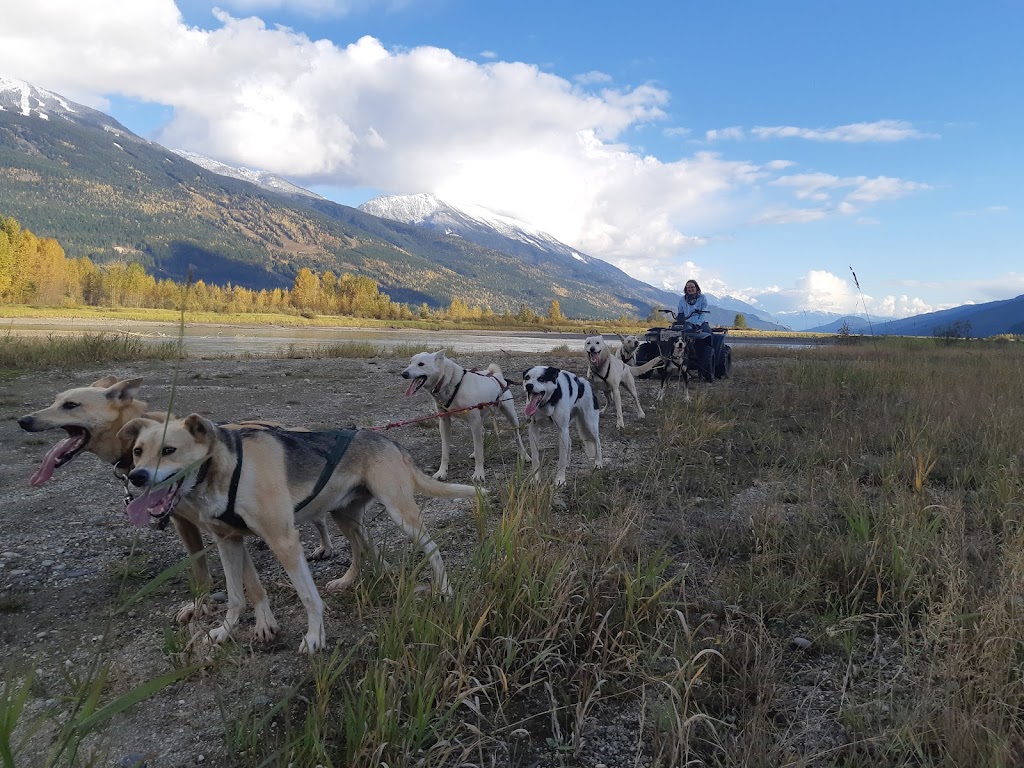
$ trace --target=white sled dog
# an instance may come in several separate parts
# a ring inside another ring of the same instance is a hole
[[[472,434],[475,465],[472,480],[479,482],[484,481],[484,414],[493,415],[495,409],[499,409],[513,429],[520,457],[525,461],[528,455],[520,434],[518,417],[513,396],[499,366],[493,363],[484,371],[468,370],[446,357],[444,349],[433,353],[425,352],[413,356],[408,367],[401,373],[402,377],[410,381],[405,393],[408,398],[426,387],[440,411],[453,411],[480,406],[457,414],[468,421]],[[438,417],[442,453],[440,467],[433,476],[442,481],[448,476],[451,436],[451,417]]]

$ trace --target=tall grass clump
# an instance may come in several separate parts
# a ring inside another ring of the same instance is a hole
[[[97,333],[72,336],[50,335],[44,339],[20,337],[9,334],[0,336],[0,369],[21,370],[30,370],[144,360],[176,360],[181,354],[178,342],[167,342],[151,343],[132,335],[121,333]]]
[[[364,585],[355,597],[357,611],[374,629],[356,648],[315,663],[312,677],[279,720],[287,732],[256,747],[249,743],[233,756],[238,766],[267,758],[294,765],[528,765],[540,754],[555,754],[574,761],[601,744],[604,736],[594,731],[593,713],[606,707],[630,709],[638,719],[649,718],[655,742],[631,744],[630,760],[700,753],[712,748],[692,746],[693,734],[711,734],[707,715],[695,704],[689,690],[720,674],[716,653],[701,649],[685,620],[681,570],[663,549],[597,547],[586,532],[593,526],[621,524],[618,517],[567,525],[553,510],[554,489],[548,484],[510,481],[461,574],[450,600],[427,600],[416,588],[417,563],[405,563],[382,577],[391,580],[391,590]],[[605,542],[622,542],[619,533],[606,531],[598,538]],[[368,589],[378,599],[367,602]]]

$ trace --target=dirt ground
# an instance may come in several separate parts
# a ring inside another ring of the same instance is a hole
[[[27,482],[46,451],[63,433],[29,434],[18,429],[16,417],[45,406],[64,388],[86,385],[106,374],[146,379],[140,395],[155,410],[168,407],[174,363],[148,362],[100,369],[27,373],[5,381],[0,399],[0,442],[4,447],[0,475],[3,510],[0,514],[0,675],[22,675],[34,665],[38,675],[29,707],[30,714],[62,705],[69,686],[103,647],[114,672],[107,689],[113,695],[170,670],[165,639],[175,612],[187,596],[184,578],[177,578],[125,612],[115,613],[123,589],[132,592],[181,559],[184,550],[172,529],[130,528],[123,511],[122,490],[110,468],[90,454],[82,454],[39,489]],[[100,737],[109,750],[103,765],[126,766],[143,756],[147,768],[223,764],[226,718],[244,705],[270,705],[301,677],[309,663],[296,652],[305,626],[305,616],[282,569],[262,542],[250,542],[257,568],[267,586],[281,631],[267,646],[250,642],[251,610],[243,620],[235,650],[212,676],[199,675],[165,689],[113,721]],[[403,360],[218,360],[185,360],[177,375],[174,412],[199,412],[219,421],[260,418],[313,427],[381,425],[430,413],[432,401],[422,392],[413,399],[404,398]],[[468,501],[421,500],[426,522],[438,542],[450,574],[457,578],[466,543],[475,540]],[[643,425],[623,398],[627,429],[616,435],[611,410],[601,419],[605,462],[637,461],[644,440]],[[434,422],[391,430],[387,434],[407,448],[428,474],[439,466],[440,443]],[[584,356],[498,353],[479,359],[457,358],[467,367],[495,361],[514,379],[530,366],[541,362],[584,373]],[[325,597],[328,645],[343,643],[362,629],[351,617],[351,596]],[[469,482],[472,469],[469,427],[456,423],[449,481]],[[310,564],[317,585],[339,577],[348,563],[348,542],[337,534],[335,558]],[[516,460],[514,440],[505,432],[495,458],[488,458],[488,484],[501,482]],[[391,547],[403,547],[401,535],[392,524],[380,521],[376,533]],[[640,382],[645,408],[654,412],[654,382]],[[574,435],[572,473],[585,470],[585,457]],[[547,457],[555,458],[555,434],[547,429],[543,443]],[[307,553],[315,549],[315,532],[310,525],[301,532]],[[215,588],[223,588],[219,564],[213,556]],[[519,413],[525,404],[518,389]]]

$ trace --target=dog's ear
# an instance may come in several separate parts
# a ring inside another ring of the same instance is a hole
[[[626,339],[619,333],[616,333],[616,335],[621,342],[625,343]]]
[[[193,437],[198,441],[202,442],[207,441],[212,438],[216,431],[216,427],[210,420],[194,412],[184,419],[184,426]]]
[[[156,423],[152,420],[147,418],[140,417],[131,420],[124,425],[117,433],[117,438],[123,442],[134,444],[142,428],[149,424]]]
[[[137,394],[140,387],[143,382],[143,378],[137,378],[133,379],[127,379],[116,383],[108,387],[105,395],[107,399],[127,402],[131,402]]]
[[[434,353],[435,360],[440,361],[446,359],[446,350],[443,348]]]
[[[98,388],[107,388],[118,382],[117,376],[112,375],[108,375],[91,384],[90,386]]]

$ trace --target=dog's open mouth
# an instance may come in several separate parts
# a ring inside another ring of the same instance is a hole
[[[68,436],[62,439],[47,452],[39,467],[30,479],[31,486],[40,486],[51,478],[55,469],[69,462],[83,450],[89,442],[90,434],[86,429],[76,426],[64,426]]]
[[[405,392],[405,396],[410,397],[416,393],[427,381],[427,376],[420,376],[411,380]]]
[[[593,350],[589,352],[589,360],[592,365],[596,366],[600,363],[601,359],[601,355],[599,351]]]
[[[143,526],[152,520],[157,521],[167,517],[173,510],[180,498],[184,476],[167,486],[148,490],[128,504],[126,510],[130,524],[134,526]]]
[[[525,415],[528,417],[533,415],[537,411],[541,404],[544,397],[545,392],[534,392],[529,394],[529,399],[525,409]]]

